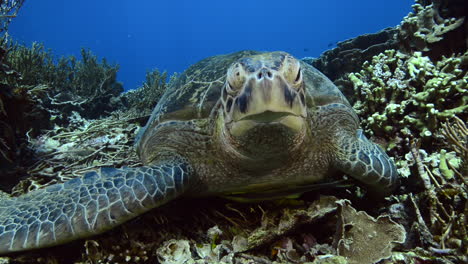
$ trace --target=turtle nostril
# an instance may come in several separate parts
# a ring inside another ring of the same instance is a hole
[[[257,75],[257,79],[261,80],[262,78],[266,77],[270,79],[272,78],[272,74],[273,75],[271,71],[265,68],[261,70]]]

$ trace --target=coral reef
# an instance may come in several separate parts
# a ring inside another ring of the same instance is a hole
[[[397,38],[398,34],[398,30],[394,28],[388,28],[376,33],[370,34],[366,34],[338,43],[336,48],[327,51],[317,58],[303,58],[304,61],[315,67],[323,73],[335,83],[345,95],[348,99],[353,99],[353,92],[352,85],[346,77],[348,73],[353,72],[360,68],[365,61],[372,59],[373,56],[382,52],[388,49],[394,49],[398,48],[398,42]]]
[[[361,72],[349,74],[349,78],[354,84],[356,95],[358,99],[354,106],[355,110],[362,119],[362,126],[367,134],[385,144],[387,148],[397,159],[397,164],[401,176],[408,177],[414,176],[404,185],[416,187],[420,182],[424,189],[431,189],[431,184],[443,185],[454,180],[455,175],[459,182],[466,176],[466,153],[461,153],[466,147],[466,136],[462,136],[463,132],[463,121],[468,119],[468,75],[466,71],[468,60],[468,53],[447,58],[443,57],[440,61],[432,62],[429,57],[424,56],[419,52],[414,52],[412,56],[393,50],[388,50],[374,57],[371,62],[364,62]],[[453,122],[458,119],[456,123],[458,128],[455,132],[448,124]]]
[[[104,59],[100,62],[89,50],[81,49],[81,61],[73,57],[62,57],[54,64],[54,57],[50,51],[46,51],[42,44],[33,43],[31,48],[20,45],[10,40],[5,43],[5,47],[8,51],[4,62],[21,75],[20,79],[6,80],[9,85],[17,87],[35,96],[35,101],[43,107],[50,113],[53,124],[58,122],[67,123],[72,111],[76,111],[82,116],[89,119],[98,118],[118,109],[121,105],[119,96],[123,89],[123,85],[116,81],[116,76],[118,69],[118,65],[111,65]]]
[[[417,0],[413,8],[414,12],[405,17],[399,27],[399,37],[400,49],[406,52],[417,51],[421,51],[432,59],[440,60],[442,56],[450,56],[455,53],[462,53],[466,51],[468,44],[467,32],[468,26],[468,22],[465,17],[468,12],[468,7],[461,1],[437,0],[431,1]]]
[[[288,200],[255,204],[229,203],[219,199],[204,199],[177,201],[170,205],[160,208],[106,234],[69,245],[64,245],[57,248],[22,254],[22,258],[7,258],[18,263],[55,263],[65,261],[79,263],[223,263],[229,264],[240,263],[263,263],[268,264],[291,263],[351,263],[370,264],[379,259],[388,257],[388,253],[369,250],[375,247],[391,249],[405,236],[402,226],[387,219],[377,219],[353,208],[348,201],[331,196],[320,196],[312,202]],[[350,240],[350,235],[356,235],[356,230],[364,230],[370,227],[389,231],[388,235],[376,237],[372,240]],[[333,245],[334,241],[347,241],[355,251],[354,257],[346,253],[339,255],[337,245]],[[78,251],[83,253],[70,256],[68,251]],[[262,239],[263,234],[268,236],[267,240]]]
[[[358,114],[365,119],[364,128],[367,134],[379,137],[393,137],[393,142],[398,137],[403,137],[410,134],[415,137],[430,140],[436,140],[436,132],[440,128],[440,124],[458,115],[463,119],[467,117],[468,87],[467,88],[468,75],[465,69],[468,64],[468,52],[461,56],[444,57],[441,61],[433,62],[419,52],[415,52],[410,56],[394,50],[388,50],[372,58],[372,62],[364,62],[361,72],[349,74],[349,79],[353,82],[356,95],[358,99],[354,107]]]
[[[386,148],[396,161],[399,173],[402,177],[402,186],[397,195],[393,196],[388,207],[392,219],[406,227],[407,238],[399,252],[394,250],[390,259],[391,263],[465,263],[468,254],[466,226],[468,192],[466,178],[468,174],[467,150],[468,134],[466,122],[468,118],[468,68],[467,5],[462,1],[446,1],[442,0],[422,1],[417,0],[413,7],[414,12],[405,17],[400,25],[392,30],[392,47],[373,53],[369,51],[366,61],[359,65],[359,49],[347,51],[340,46],[323,54],[320,58],[313,61],[317,67],[322,69],[347,94],[351,95],[355,102],[354,107],[361,119],[366,134]],[[342,71],[336,70],[337,74],[330,71],[336,65],[348,63],[343,54],[357,53],[356,65],[352,67],[341,67]],[[373,46],[376,42],[363,42],[362,50]],[[346,42],[353,43],[357,38]]]
[[[399,195],[393,196],[389,210],[392,219],[403,225],[408,233],[400,253],[394,252],[390,258],[393,263],[462,263],[467,262],[468,249],[466,225],[468,194],[466,177],[468,173],[467,151],[468,133],[466,126],[468,115],[468,53],[466,49],[466,18],[455,12],[450,11],[456,7],[456,3],[448,6],[441,4],[445,1],[417,1],[414,13],[407,16],[400,26],[399,38],[401,43],[398,50],[393,49],[382,52],[363,64],[361,70],[349,74],[348,78],[353,84],[357,99],[354,107],[361,119],[361,124],[367,134],[380,143],[395,157],[399,173],[403,177]]]
[[[432,60],[441,60],[442,56],[449,57],[454,54],[466,52],[468,44],[467,30],[468,22],[465,17],[468,12],[467,5],[461,0],[417,0],[413,7],[414,11],[404,18],[400,25],[371,34],[367,34],[338,43],[337,47],[325,52],[319,58],[304,58],[303,60],[320,70],[335,83],[352,103],[355,99],[352,84],[347,77],[348,73],[359,71],[364,61],[371,61],[372,57],[392,48],[408,55],[419,50],[423,56],[428,56]]]
[[[9,23],[11,22],[12,18],[16,17],[19,10],[23,4],[25,0],[1,0],[0,3],[0,33],[7,31]]]
[[[214,198],[176,200],[104,234],[53,248],[17,254],[0,258],[1,263],[293,263],[329,264],[334,263],[395,263],[454,264],[467,262],[468,248],[467,215],[468,202],[467,177],[468,173],[467,84],[468,54],[466,50],[466,4],[461,1],[417,1],[413,13],[407,16],[399,27],[345,41],[313,63],[356,97],[355,108],[361,119],[365,133],[383,145],[395,159],[402,178],[401,188],[390,198],[369,203],[369,196],[358,187],[307,193],[297,200],[283,200],[249,204],[242,204]],[[17,184],[8,195],[0,192],[0,196],[17,195],[72,177],[78,177],[92,168],[104,166],[118,167],[140,165],[132,147],[134,135],[166,88],[167,73],[156,70],[147,73],[145,82],[140,89],[119,96],[122,87],[114,80],[118,67],[99,60],[87,50],[82,51],[83,61],[64,57],[55,65],[51,53],[38,44],[29,49],[9,42],[0,47],[0,164],[2,188],[9,178],[31,175]]]
[[[33,100],[33,96],[24,89],[17,89],[17,87],[9,85],[6,80],[16,80],[20,78],[20,74],[13,70],[4,62],[7,51],[2,47],[0,47],[0,180],[2,184],[0,187],[3,190],[8,190],[21,178],[27,176],[24,167],[31,163],[32,154],[28,146],[27,136],[36,136],[40,130],[47,127],[47,123],[39,121],[49,119],[48,113],[39,105]]]
[[[106,118],[95,120],[85,120],[77,112],[73,112],[69,125],[62,127],[57,125],[46,133],[29,140],[29,147],[35,150],[36,163],[28,168],[29,178],[20,182],[12,191],[12,195],[19,195],[58,181],[62,182],[74,177],[81,177],[87,172],[99,167],[109,167],[136,166],[140,164],[133,148],[134,137],[139,127],[132,115],[125,113],[117,113]]]
[[[49,129],[55,126],[73,126],[73,119],[77,114],[89,118],[97,118],[116,110],[121,104],[119,96],[123,88],[116,80],[117,66],[111,66],[104,60],[98,62],[96,56],[92,55],[90,51],[82,50],[82,62],[73,57],[60,59],[54,64],[54,57],[50,51],[46,51],[42,45],[35,43],[29,48],[13,42],[10,37],[6,36],[1,40],[0,49],[0,128],[0,166],[1,170],[0,175],[1,186],[2,190],[8,190],[21,179],[27,176],[29,168],[39,159],[32,149],[31,141]]]
[[[161,97],[165,91],[167,86],[167,72],[161,72],[156,68],[155,70],[147,72],[146,75],[145,81],[142,86],[135,90],[131,90],[126,92],[121,95],[121,98],[128,111],[132,111],[141,116],[150,115],[154,107]],[[172,81],[176,75],[170,76]]]
[[[391,257],[393,249],[396,243],[401,243],[405,242],[406,234],[404,227],[396,223],[388,216],[379,216],[376,220],[363,211],[357,212],[346,200],[337,202],[339,211],[339,216],[337,232],[334,239],[334,243],[336,246],[338,255],[346,257],[349,264],[363,264],[367,263],[371,264],[387,258]]]

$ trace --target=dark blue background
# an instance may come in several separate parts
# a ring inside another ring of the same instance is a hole
[[[306,56],[319,56],[330,44],[363,34],[375,32],[387,27],[398,25],[404,16],[411,11],[412,0],[388,1],[363,0],[359,1],[343,0],[229,0],[177,0],[167,1],[145,0],[27,0],[19,15],[10,25],[9,32],[13,37],[28,45],[34,41],[42,42],[57,55],[74,55],[79,57],[81,47],[89,48],[100,57],[106,57],[108,61],[120,64],[118,79],[123,82],[126,89],[133,89],[142,84],[147,70],[157,68],[170,72],[181,72],[188,66],[205,57],[244,49],[265,50],[284,50],[300,58]]]

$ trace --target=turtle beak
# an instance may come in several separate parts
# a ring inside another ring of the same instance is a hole
[[[244,116],[241,120],[251,120],[258,123],[266,123],[279,122],[283,119],[288,116],[294,115],[293,113],[287,112],[275,112],[268,110],[261,113]]]
[[[306,118],[306,108],[299,98],[299,92],[292,87],[280,76],[274,72],[264,68],[246,83],[241,92],[234,101],[232,112],[232,121],[249,120],[253,120],[263,123],[275,121],[289,115]]]
[[[265,70],[263,70],[248,81],[237,98],[235,99],[232,111],[232,121],[230,125],[230,131],[232,135],[237,136],[242,135],[252,128],[257,126],[278,125],[282,125],[291,130],[296,132],[304,129],[306,113],[306,109],[299,98],[299,93],[293,88],[289,86],[283,78]]]
[[[238,137],[243,135],[252,130],[252,128],[261,127],[267,129],[274,126],[276,127],[280,126],[291,132],[300,132],[304,130],[305,126],[305,119],[299,116],[291,115],[292,114],[276,113],[271,112],[268,113],[250,116],[238,121],[232,122],[228,125],[229,130],[231,135]]]
[[[267,68],[262,68],[247,81],[239,94],[235,99],[232,109],[230,126],[232,135],[240,135],[255,126],[260,125],[264,126],[269,124],[274,125],[281,124],[295,131],[304,129],[304,124],[307,111],[305,105],[300,101],[299,91],[288,84],[280,74]]]

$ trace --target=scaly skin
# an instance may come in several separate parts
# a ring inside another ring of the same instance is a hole
[[[51,246],[65,243],[72,240],[106,231],[140,214],[163,204],[184,192],[189,183],[190,167],[182,162],[173,162],[165,165],[118,169],[112,168],[103,168],[98,171],[88,173],[82,178],[73,179],[62,184],[52,185],[19,197],[0,201],[0,254],[4,253]]]
[[[336,160],[336,167],[370,187],[369,190],[374,193],[384,196],[391,194],[391,193],[397,185],[398,175],[396,168],[393,162],[383,150],[377,145],[371,142],[362,134],[362,130],[359,129],[354,136],[348,135],[342,135],[341,142],[341,150],[342,154],[341,158]]]

